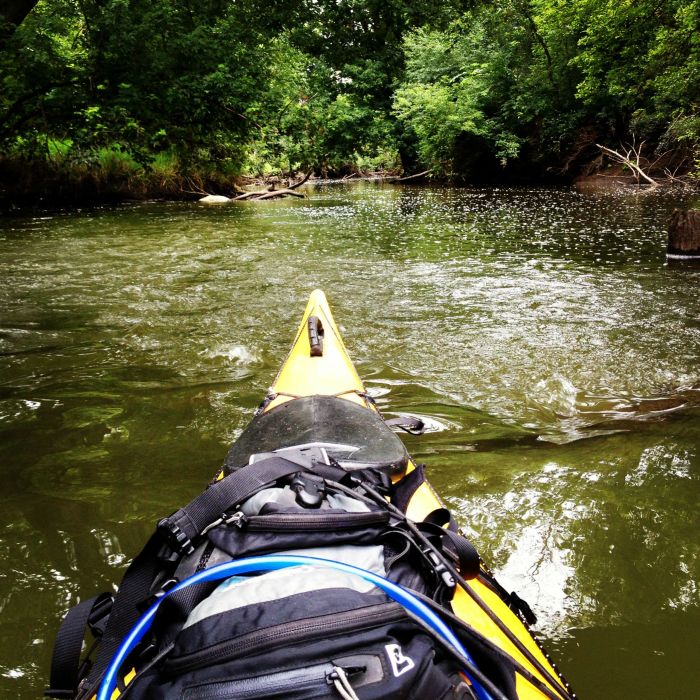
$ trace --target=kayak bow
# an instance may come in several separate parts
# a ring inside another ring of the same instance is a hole
[[[376,411],[374,403],[366,393],[365,388],[349,356],[323,291],[315,290],[310,297],[290,351],[263,405],[263,413],[268,412],[283,403],[303,397],[318,396],[335,396]],[[534,637],[527,625],[508,605],[489,581],[493,577],[482,563],[482,575],[468,581],[462,581],[452,601],[453,610],[456,615],[513,659],[524,672],[516,674],[516,690],[520,700],[533,700],[546,697],[565,698],[572,695],[568,686]],[[425,480],[413,494],[406,509],[407,516],[416,522],[423,521],[430,512],[445,506],[430,484]],[[394,482],[416,469],[414,461],[410,458],[404,470],[393,475]]]

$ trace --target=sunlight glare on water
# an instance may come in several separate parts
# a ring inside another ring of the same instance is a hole
[[[679,697],[692,695],[698,683],[693,651],[700,641],[699,543],[700,447],[700,271],[665,265],[665,222],[673,206],[693,205],[693,199],[607,193],[587,195],[568,190],[422,188],[360,183],[308,188],[308,200],[240,203],[211,209],[193,204],[147,204],[110,209],[7,218],[0,223],[0,461],[4,475],[0,585],[0,692],[7,697],[36,698],[46,681],[51,641],[65,608],[113,585],[160,518],[196,495],[220,464],[229,444],[244,428],[283,360],[309,293],[318,286],[326,291],[352,357],[382,411],[425,417],[430,431],[405,441],[504,584],[527,598],[540,617],[542,636],[581,697]]]

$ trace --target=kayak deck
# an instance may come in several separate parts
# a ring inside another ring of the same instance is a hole
[[[315,290],[311,295],[289,354],[271,388],[263,408],[265,413],[287,402],[301,397],[322,396],[335,396],[376,411],[374,404],[365,392],[365,388],[349,356],[324,294],[321,290]],[[458,587],[452,602],[453,612],[519,663],[526,673],[516,673],[516,690],[520,699],[527,700],[550,697],[563,698],[567,691],[567,685],[524,623],[492,588],[487,581],[477,577]],[[445,506],[431,485],[425,480],[418,488],[409,501],[406,514],[413,521],[423,521],[430,512]],[[404,471],[393,475],[393,480],[397,481],[417,467],[410,458]]]
[[[320,290],[316,290],[311,294],[290,352],[270,389],[274,397],[265,409],[269,410],[293,398],[316,395],[337,396],[365,406],[370,406],[363,396],[365,390],[362,382],[347,352],[341,336],[334,320],[324,293]],[[319,319],[321,326],[321,354],[312,356],[309,329],[310,319]]]

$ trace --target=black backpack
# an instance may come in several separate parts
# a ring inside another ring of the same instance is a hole
[[[104,596],[96,609],[84,603],[82,615],[70,612],[59,635],[52,671],[51,697],[92,698],[121,643],[144,611],[158,606],[148,632],[129,651],[116,675],[116,685],[124,698],[178,698],[189,700],[233,698],[331,698],[371,700],[377,698],[474,698],[474,684],[488,688],[491,698],[516,698],[513,667],[484,641],[462,630],[471,655],[461,655],[419,616],[365,578],[348,572],[353,566],[398,585],[423,606],[446,611],[455,588],[454,570],[471,577],[479,572],[479,557],[471,545],[447,525],[444,508],[423,524],[410,523],[398,507],[422,478],[422,469],[392,487],[386,473],[371,469],[350,473],[309,450],[270,454],[214,483],[192,503],[160,522],[153,537],[128,569],[108,615]],[[233,560],[283,553],[310,558],[302,566],[183,585],[204,572],[215,572]],[[66,653],[66,630],[76,639],[78,625],[86,622],[99,641],[95,663],[76,670],[76,661]],[[313,557],[339,562],[338,569]]]

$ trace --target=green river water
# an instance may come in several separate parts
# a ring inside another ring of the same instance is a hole
[[[67,607],[112,585],[151,532],[155,521],[196,496],[223,460],[227,447],[246,425],[285,356],[308,295],[316,286],[325,289],[357,368],[385,413],[404,411],[426,418],[433,432],[406,442],[504,584],[528,599],[539,616],[540,636],[581,698],[679,698],[700,696],[697,655],[700,647],[700,270],[670,267],[665,262],[665,222],[673,206],[699,204],[697,198],[541,189],[446,189],[361,183],[308,188],[309,199],[217,206],[155,203],[81,212],[5,217],[0,224],[0,697],[38,698],[46,682],[52,638]]]

